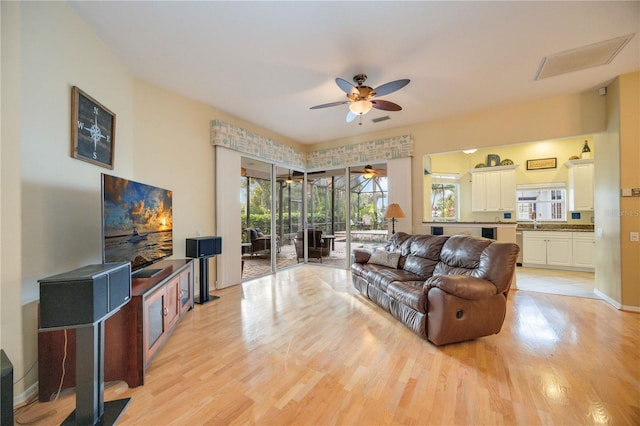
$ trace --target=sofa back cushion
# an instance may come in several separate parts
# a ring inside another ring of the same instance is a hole
[[[384,247],[385,250],[392,253],[400,253],[400,258],[398,262],[398,268],[403,269],[406,260],[406,256],[410,253],[411,242],[414,237],[412,235],[402,232],[397,232],[389,238],[387,243]]]
[[[449,238],[442,248],[440,255],[440,262],[436,265],[433,275],[466,275],[491,281],[497,288],[497,292],[503,292],[508,290],[512,279],[519,250],[518,246],[513,243],[497,242],[483,238],[470,236],[456,235]]]
[[[442,249],[449,237],[444,236],[422,235],[415,235],[410,240],[409,254],[406,257],[403,267],[404,270],[418,275],[427,278],[432,276],[436,266],[440,260],[440,254]]]

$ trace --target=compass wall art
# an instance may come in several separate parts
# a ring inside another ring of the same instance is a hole
[[[111,111],[77,87],[73,86],[72,93],[71,136],[71,157],[92,163],[106,168],[113,169],[115,138],[115,128],[116,116]]]

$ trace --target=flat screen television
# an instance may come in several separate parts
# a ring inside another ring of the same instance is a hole
[[[102,174],[102,218],[103,262],[130,262],[134,277],[150,277],[162,270],[147,267],[173,254],[172,211],[172,191],[114,176]]]

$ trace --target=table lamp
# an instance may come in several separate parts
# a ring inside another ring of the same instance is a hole
[[[392,235],[395,234],[395,222],[397,218],[403,218],[405,217],[404,213],[400,207],[398,203],[390,203],[387,208],[384,215],[384,218],[391,219],[392,223]]]

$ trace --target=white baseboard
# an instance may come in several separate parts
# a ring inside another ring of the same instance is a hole
[[[37,382],[32,385],[29,388],[19,395],[14,395],[13,403],[15,407],[23,404],[29,400],[35,395],[38,393],[38,382]]]
[[[594,289],[594,294],[595,294],[602,299],[617,309],[620,310],[622,309],[622,305],[618,302],[607,295],[603,293],[597,289]]]
[[[640,307],[636,306],[624,305],[623,304],[621,309],[625,311],[636,312],[640,312]]]

